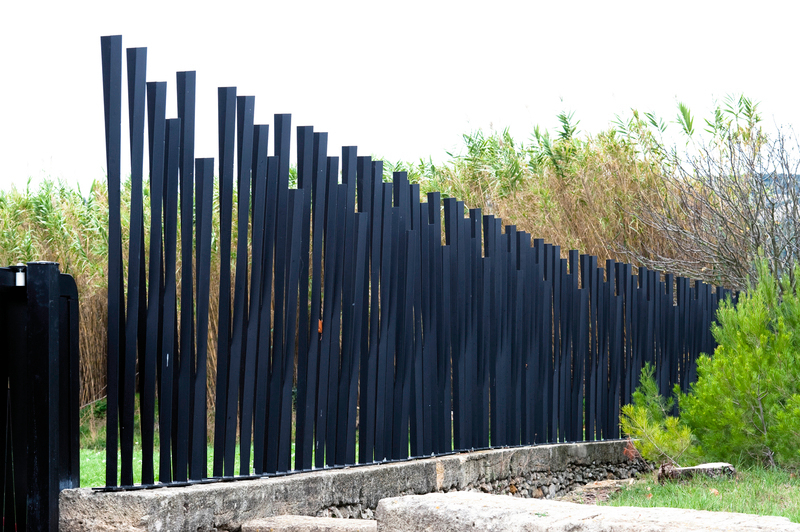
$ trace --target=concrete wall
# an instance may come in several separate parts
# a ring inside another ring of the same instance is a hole
[[[474,452],[395,463],[302,473],[280,477],[123,492],[101,492],[88,489],[63,490],[60,496],[60,530],[81,531],[98,530],[145,531],[187,530],[205,531],[238,529],[245,521],[278,515],[294,515],[372,518],[378,503],[382,498],[437,492],[464,491],[481,491],[489,493],[509,493],[515,496],[550,498],[567,492],[570,488],[594,480],[610,478],[628,478],[645,466],[641,463],[629,462],[623,452],[625,441],[547,445]]]

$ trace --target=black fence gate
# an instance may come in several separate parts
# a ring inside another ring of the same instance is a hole
[[[79,329],[78,296],[75,282],[71,276],[59,273],[58,264],[50,262],[32,262],[25,265],[0,268],[0,344],[2,348],[0,359],[0,378],[7,383],[7,392],[0,395],[0,407],[3,435],[0,439],[0,451],[4,458],[2,484],[3,530],[58,530],[58,494],[61,489],[79,487]]]

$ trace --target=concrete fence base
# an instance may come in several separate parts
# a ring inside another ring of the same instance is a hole
[[[391,497],[453,491],[477,491],[531,498],[550,498],[566,493],[573,487],[595,480],[610,478],[629,478],[645,466],[639,462],[630,462],[623,453],[626,441],[547,445],[473,452],[419,460],[295,474],[288,476],[136,491],[102,492],[83,488],[62,491],[60,497],[60,531],[81,531],[97,530],[142,531],[191,530],[195,531],[236,530],[248,521],[282,515],[297,515],[372,519],[379,500]]]

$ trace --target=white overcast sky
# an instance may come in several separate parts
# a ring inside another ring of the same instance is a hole
[[[123,34],[123,47],[148,47],[147,81],[168,81],[168,117],[176,116],[175,71],[197,70],[197,157],[217,157],[216,87],[237,86],[239,95],[256,95],[256,123],[271,123],[273,113],[292,113],[292,125],[310,125],[329,134],[329,155],[336,155],[341,145],[357,145],[361,155],[380,155],[390,160],[442,159],[461,146],[461,134],[478,128],[509,128],[515,137],[528,140],[535,124],[555,130],[559,110],[574,111],[581,131],[595,133],[607,128],[615,116],[636,108],[674,120],[677,100],[687,103],[699,118],[707,116],[714,100],[740,91],[760,102],[766,124],[800,125],[798,19],[800,11],[792,2],[633,1],[629,2],[420,1],[366,2],[351,1],[175,2],[138,0],[127,2],[1,2],[0,15],[0,189],[49,176],[80,184],[84,190],[93,179],[105,179],[105,167],[100,36]],[[127,147],[127,119],[123,111],[123,148]]]

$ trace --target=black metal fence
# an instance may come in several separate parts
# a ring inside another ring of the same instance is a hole
[[[127,49],[132,194],[126,287],[123,279],[120,204],[122,37],[102,38],[110,213],[107,486],[124,486],[133,485],[134,409],[139,374],[143,486],[176,484],[426,456],[456,450],[550,442],[619,438],[618,407],[629,400],[644,362],[654,362],[662,389],[693,381],[695,357],[714,348],[710,328],[718,303],[728,292],[697,282],[609,261],[602,268],[595,257],[562,251],[473,208],[466,213],[464,203],[432,193],[421,203],[419,187],[400,172],[384,183],[382,162],[358,155],[355,147],[342,147],[341,157],[328,157],[327,135],[307,126],[296,128],[297,189],[290,188],[290,115],[276,114],[273,126],[254,125],[254,97],[237,95],[235,88],[219,88],[218,205],[214,205],[214,159],[194,159],[194,72],[177,73],[178,118],[165,120],[166,83],[145,83],[146,49]],[[212,209],[219,209],[221,266],[212,473],[208,475],[206,383]],[[150,229],[145,240],[142,195],[146,111],[150,168]],[[235,270],[231,269],[234,180],[237,185]],[[153,458],[156,396],[161,455],[157,468]],[[180,295],[176,275],[178,231],[181,239]],[[274,155],[267,154],[270,132]]]
[[[58,530],[58,494],[61,489],[79,487],[79,400],[78,345],[79,331],[78,296],[75,283],[71,276],[59,273],[58,263],[32,262],[24,265],[0,269],[0,332],[4,352],[0,360],[0,378],[7,382],[7,392],[0,395],[3,435],[0,439],[0,452],[4,458],[2,485],[2,530]]]

